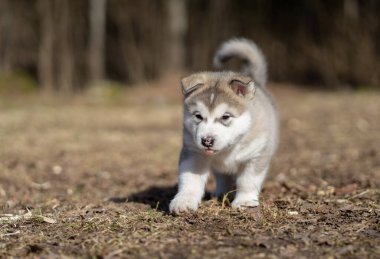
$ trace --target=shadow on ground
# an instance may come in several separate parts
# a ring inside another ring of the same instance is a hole
[[[165,186],[161,187],[153,186],[142,191],[134,193],[129,196],[123,197],[111,197],[109,200],[112,202],[117,203],[134,202],[149,205],[150,207],[159,211],[169,213],[169,206],[170,202],[173,198],[177,192],[177,186]],[[211,200],[211,193],[206,191],[203,200]]]
[[[169,204],[171,200],[177,192],[177,186],[161,186],[163,187],[152,186],[142,191],[134,193],[129,196],[125,197],[113,197],[109,200],[116,203],[133,202],[140,203],[148,205],[155,209],[159,211],[168,212],[169,210]]]

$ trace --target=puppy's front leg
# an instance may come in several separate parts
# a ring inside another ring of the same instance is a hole
[[[181,159],[179,166],[178,192],[170,204],[169,207],[170,212],[175,213],[185,212],[190,210],[195,211],[197,210],[203,196],[209,172],[209,167],[207,161],[202,160],[197,154],[192,156],[188,156],[184,159]]]
[[[236,183],[237,191],[235,198],[231,205],[234,208],[255,207],[259,205],[259,196],[263,182],[267,173],[268,168],[258,168],[251,164],[245,166],[244,170],[238,175]]]

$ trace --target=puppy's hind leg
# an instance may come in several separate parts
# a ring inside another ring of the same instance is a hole
[[[235,186],[235,178],[233,175],[223,174],[215,172],[214,173],[214,174],[216,182],[216,189],[214,193],[213,194],[214,197],[221,197],[226,194],[234,190]]]

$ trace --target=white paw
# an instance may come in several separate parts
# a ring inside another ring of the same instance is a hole
[[[251,208],[259,206],[259,200],[257,199],[236,199],[231,203],[232,208],[238,209],[245,208]]]
[[[198,207],[200,201],[199,200],[194,198],[192,194],[177,194],[174,198],[170,203],[169,208],[170,212],[173,213],[177,214],[182,212],[195,211],[199,208]]]

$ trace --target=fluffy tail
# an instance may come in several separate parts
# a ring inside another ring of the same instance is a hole
[[[265,87],[267,79],[267,66],[265,58],[262,52],[255,43],[246,39],[243,38],[239,39],[232,39],[223,43],[216,53],[213,62],[216,67],[221,68],[224,62],[233,57],[237,57],[243,60],[245,65],[244,66],[242,73],[252,77],[256,83],[262,87]]]

